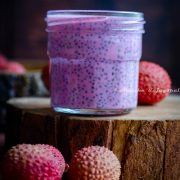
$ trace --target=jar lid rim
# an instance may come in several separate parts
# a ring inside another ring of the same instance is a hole
[[[71,17],[71,15],[88,16],[111,16],[128,17],[136,17],[143,18],[144,16],[145,15],[141,12],[127,11],[114,11],[98,10],[51,10],[47,11],[47,16],[55,16],[59,15],[61,16],[66,15],[66,16],[70,15]]]

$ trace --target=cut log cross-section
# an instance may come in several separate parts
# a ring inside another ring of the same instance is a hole
[[[120,116],[107,116],[103,117],[91,116],[75,116],[53,112],[50,107],[50,100],[47,98],[17,98],[9,100],[7,106],[8,111],[7,116],[7,148],[18,143],[45,143],[53,145],[59,149],[65,157],[66,161],[69,162],[73,154],[79,149],[85,146],[94,145],[106,146],[113,151],[121,162],[122,168],[121,180],[137,180],[141,179],[146,180],[180,180],[180,97],[174,96],[170,96],[164,101],[154,106],[140,106],[129,114]]]

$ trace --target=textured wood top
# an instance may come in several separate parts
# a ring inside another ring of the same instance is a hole
[[[160,103],[152,106],[138,106],[137,109],[136,109],[129,114],[122,116],[119,117],[120,120],[124,119],[127,120],[165,120],[180,120],[180,96],[170,96]]]
[[[88,120],[92,119],[101,120],[164,120],[162,121],[169,120],[180,120],[180,96],[169,96],[163,101],[162,102],[152,106],[139,106],[130,113],[125,115],[117,116],[100,116],[96,117],[88,116],[74,116],[68,115],[70,119],[77,119]],[[36,109],[50,108],[50,99],[48,98],[14,98],[10,100],[7,103],[13,105],[19,108],[26,109]]]
[[[37,109],[50,108],[50,99],[45,97],[19,97],[17,98],[13,98],[7,101],[7,104],[9,104],[21,109]]]

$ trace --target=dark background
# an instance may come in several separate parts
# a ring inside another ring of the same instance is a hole
[[[146,32],[144,35],[143,48],[143,59],[156,62],[163,66],[170,74],[173,81],[173,87],[176,88],[180,87],[180,36],[180,17],[179,13],[180,7],[180,0],[152,0],[150,1],[140,0],[78,0],[0,0],[0,51],[5,54],[8,58],[25,59],[48,59],[46,53],[47,35],[45,31],[45,24],[44,20],[47,10],[56,9],[94,9],[117,10],[140,11],[144,13],[146,22],[145,28]]]

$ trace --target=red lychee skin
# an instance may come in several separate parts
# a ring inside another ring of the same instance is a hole
[[[4,55],[0,54],[0,70],[5,70],[6,69],[8,65],[8,61]]]
[[[159,102],[169,95],[169,90],[171,87],[171,80],[168,74],[165,69],[162,68],[162,67],[155,63],[146,61],[142,61],[140,62],[139,71],[139,83],[138,102],[140,104],[147,104],[152,105]]]
[[[49,145],[38,144],[34,145],[28,144],[22,144],[15,146],[10,149],[5,156],[2,163],[3,175],[3,179],[6,180],[61,180],[63,172],[64,172],[65,168],[65,162],[63,157],[61,153],[55,148]]]
[[[50,70],[50,66],[49,65],[45,65],[42,69],[41,74],[41,78],[43,81],[45,86],[49,91],[50,85],[50,74],[49,76]]]
[[[7,68],[5,70],[6,72],[13,73],[22,74],[26,73],[26,71],[25,67],[21,64],[17,62],[13,61],[11,61],[10,63],[9,61]]]
[[[89,146],[91,147],[83,148],[75,153],[71,161],[69,171],[69,180],[119,180],[121,172],[121,168],[120,163],[116,156],[113,153],[113,152],[108,149],[104,147],[96,146]]]

